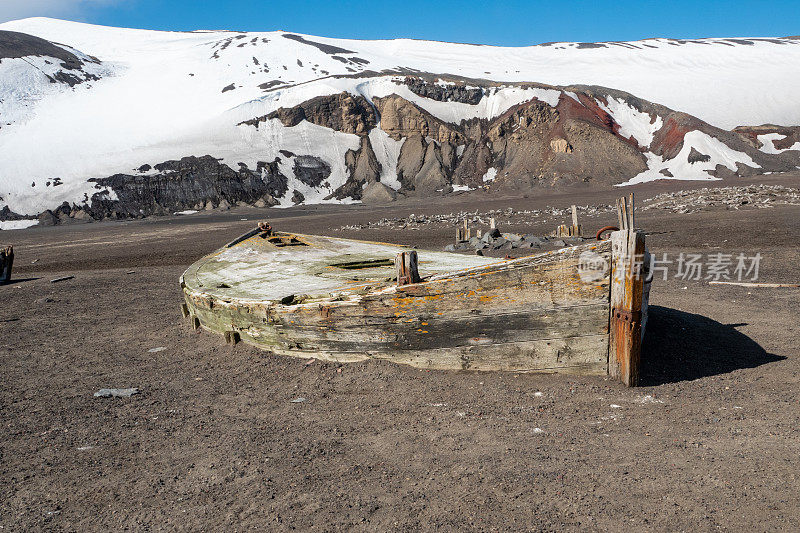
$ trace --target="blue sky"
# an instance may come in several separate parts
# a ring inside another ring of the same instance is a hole
[[[752,0],[704,1],[677,0],[667,1],[556,1],[459,2],[455,1],[387,1],[236,0],[209,2],[197,0],[0,0],[0,21],[29,16],[49,16],[116,26],[168,30],[223,29],[266,31],[279,29],[323,36],[361,38],[391,38],[400,37],[515,46],[554,41],[586,41],[631,40],[653,37],[787,36],[800,34],[800,0],[774,0],[767,2]]]

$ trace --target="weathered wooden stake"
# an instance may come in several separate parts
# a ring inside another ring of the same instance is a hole
[[[490,229],[496,229],[496,222],[494,217],[491,217],[489,221],[490,221]]]
[[[395,258],[395,265],[397,276],[397,282],[399,286],[420,282],[421,280],[418,273],[418,261],[417,252],[412,250],[398,253]]]
[[[8,283],[11,279],[11,274],[14,256],[13,250],[13,246],[8,246],[0,250],[0,284]]]
[[[576,204],[571,206],[572,216],[572,225],[575,227],[579,226],[578,225],[578,220]]]
[[[632,192],[629,196],[628,204],[629,208],[629,220],[628,229],[635,230],[634,201],[634,193]]]
[[[645,282],[642,263],[645,252],[645,233],[631,230],[620,230],[611,234],[612,246],[611,297],[611,310],[609,344],[609,375],[618,379],[628,386],[638,385],[641,354],[642,330],[642,304]]]

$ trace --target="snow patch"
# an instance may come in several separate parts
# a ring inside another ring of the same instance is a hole
[[[720,180],[708,173],[721,165],[733,171],[737,170],[737,162],[755,168],[761,167],[745,153],[734,150],[717,139],[697,130],[692,130],[685,135],[682,149],[675,158],[664,161],[662,157],[649,152],[645,154],[648,161],[648,169],[618,186],[625,186],[662,179],[687,180]],[[689,163],[688,159],[692,148],[705,155],[709,156],[709,161]],[[668,170],[672,177],[662,174],[660,170]]]
[[[601,108],[609,114],[620,127],[618,132],[620,136],[627,139],[633,137],[639,146],[644,148],[649,147],[653,140],[654,134],[662,127],[663,122],[660,116],[656,116],[655,120],[647,113],[641,111],[627,104],[624,100],[612,97],[608,97],[608,105],[599,100],[595,100]]]
[[[38,220],[9,220],[5,221],[0,221],[0,230],[16,230],[23,229],[34,226],[38,224]]]
[[[491,182],[495,180],[497,173],[497,169],[493,167],[490,167],[483,176],[482,178],[483,182]]]
[[[381,166],[381,172],[379,181],[395,190],[399,190],[401,185],[397,176],[397,164],[399,157],[401,148],[406,138],[403,138],[399,141],[394,140],[384,131],[380,127],[380,123],[378,126],[372,129],[369,134],[369,139],[378,162]]]
[[[779,141],[785,139],[787,136],[777,133],[770,133],[768,134],[758,135],[757,138],[762,144],[760,151],[771,154],[779,154],[788,150],[800,150],[800,141],[787,148],[783,149],[777,149],[774,144],[774,141]]]

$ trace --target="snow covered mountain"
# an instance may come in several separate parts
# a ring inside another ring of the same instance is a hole
[[[443,194],[476,188],[527,189],[581,182],[606,186],[660,179],[703,179],[792,170],[800,163],[800,112],[795,89],[800,83],[800,38],[671,40],[655,39],[635,42],[562,43],[512,48],[407,40],[363,41],[321,38],[285,32],[248,33],[224,31],[164,32],[111,28],[36,17],[0,24],[0,220],[30,217],[51,209],[50,217],[127,217],[240,203],[287,206],[299,203],[389,201],[397,195]]]

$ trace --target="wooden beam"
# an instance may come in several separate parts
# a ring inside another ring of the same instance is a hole
[[[628,230],[635,230],[635,220],[634,211],[635,213],[634,204],[634,194],[632,191],[629,196],[628,206],[629,210],[629,219]]]
[[[611,299],[609,338],[609,375],[618,379],[628,386],[638,385],[641,354],[642,330],[642,305],[645,281],[642,269],[642,263],[645,252],[645,236],[643,232],[621,230],[611,234],[612,248]]]
[[[412,250],[398,253],[395,258],[395,265],[397,277],[397,282],[399,286],[421,282],[418,271],[418,261],[417,252]]]
[[[772,283],[750,282],[715,281],[709,281],[709,285],[726,285],[756,288],[800,288],[800,284],[788,283]]]
[[[14,256],[13,247],[10,245],[0,250],[0,284],[8,283],[11,279],[11,274]]]
[[[578,225],[578,220],[577,209],[576,205],[572,205],[571,207],[572,215],[572,225],[575,227],[579,226]]]

